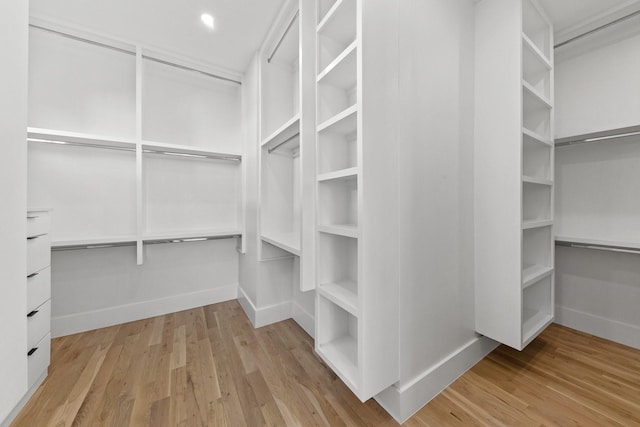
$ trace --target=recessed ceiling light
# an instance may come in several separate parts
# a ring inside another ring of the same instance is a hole
[[[201,20],[207,28],[213,30],[214,26],[214,20],[213,16],[207,13],[203,13],[201,16]]]

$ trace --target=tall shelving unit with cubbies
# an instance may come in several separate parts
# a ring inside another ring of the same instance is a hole
[[[317,248],[318,252],[316,314],[316,351],[361,400],[366,400],[398,380],[398,287],[394,255],[397,250],[394,231],[397,222],[392,189],[396,181],[394,120],[393,116],[394,88],[385,85],[383,75],[394,76],[393,63],[389,61],[393,54],[394,32],[390,31],[382,41],[372,23],[386,11],[382,2],[354,0],[318,1],[316,102],[317,108]],[[389,103],[383,107],[376,103],[376,95],[386,96]],[[365,47],[377,46],[376,53]],[[361,72],[366,65],[368,73]]]
[[[554,198],[553,163],[553,32],[551,24],[539,4],[534,0],[509,1],[486,0],[476,6],[476,114],[475,137],[476,281],[476,331],[517,349],[522,349],[553,321],[554,315],[554,276],[553,202]],[[505,23],[496,32],[497,21]]]
[[[259,158],[260,180],[260,217],[261,261],[268,262],[285,260],[289,258],[293,260],[292,273],[299,272],[299,277],[295,280],[303,292],[314,288],[315,251],[314,218],[314,185],[315,148],[313,85],[312,76],[309,69],[314,62],[309,50],[314,36],[302,22],[312,12],[304,1],[292,0],[283,9],[281,25],[276,24],[272,39],[266,43],[260,57],[260,153]]]

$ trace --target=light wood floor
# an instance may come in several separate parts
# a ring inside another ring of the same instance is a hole
[[[314,354],[312,340],[291,320],[254,330],[237,301],[234,301],[56,339],[52,343],[52,361],[49,376],[12,425],[17,426],[209,426],[397,426],[373,399],[363,405]],[[407,422],[406,426],[484,426],[558,425],[565,426],[640,425],[640,352],[558,326],[553,325],[522,353],[501,346],[432,401]]]

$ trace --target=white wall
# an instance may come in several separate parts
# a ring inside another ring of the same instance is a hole
[[[376,397],[399,421],[406,419],[493,348],[495,343],[474,333],[473,224],[473,148],[474,10],[473,1],[423,0],[403,0],[400,9],[400,62],[399,163],[400,253],[400,382]]]
[[[3,0],[0,16],[0,55],[3,59],[0,71],[0,144],[2,148],[0,159],[0,199],[3,203],[0,212],[0,295],[0,368],[0,425],[25,393],[27,384],[27,373],[26,288],[26,171],[27,75],[28,0]]]

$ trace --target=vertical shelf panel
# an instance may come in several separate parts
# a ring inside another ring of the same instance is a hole
[[[521,0],[513,2],[486,0],[476,5],[476,147],[475,151],[476,213],[476,293],[476,331],[519,350],[529,343],[553,318],[553,206],[554,202],[553,149],[553,66],[552,49],[553,37],[551,25],[536,0]],[[498,70],[494,65],[498,61],[502,64]],[[502,23],[498,31],[495,25],[498,21]],[[543,306],[542,300],[550,302]]]

